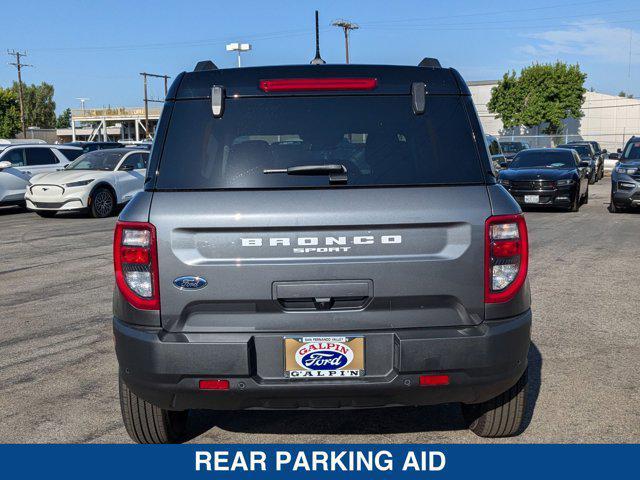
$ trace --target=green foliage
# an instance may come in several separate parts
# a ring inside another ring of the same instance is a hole
[[[11,89],[5,89],[0,87],[0,138],[14,138],[21,129],[20,123],[19,102],[18,98]]]
[[[628,94],[624,91],[620,91],[618,95],[620,97],[628,98],[633,99],[634,97],[634,95],[632,94]]]
[[[56,120],[55,109],[56,105],[53,99],[54,91],[54,87],[43,81],[40,85],[30,84],[32,85],[23,85],[23,94],[26,124],[27,128],[33,126],[44,128],[55,128]],[[18,94],[18,83],[14,81],[12,89],[17,96]]]
[[[67,107],[58,117],[56,123],[56,128],[70,128],[71,126],[71,109]]]
[[[543,123],[547,124],[544,133],[552,135],[562,133],[562,120],[569,117],[580,118],[584,115],[581,108],[586,90],[584,84],[587,75],[581,72],[578,65],[567,65],[561,61],[554,64],[534,64],[523,69],[518,77],[514,71],[505,74],[497,86],[492,89],[492,96],[486,108],[491,112],[497,114],[495,118],[500,118],[506,128],[525,126],[530,128]]]

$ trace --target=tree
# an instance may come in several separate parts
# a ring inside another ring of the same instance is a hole
[[[23,94],[25,114],[25,119],[27,127],[33,126],[41,128],[55,128],[56,120],[55,109],[56,105],[53,99],[54,91],[54,87],[43,81],[40,85],[30,84],[32,85],[23,85]],[[14,82],[12,88],[15,94],[18,95],[18,83]]]
[[[14,138],[21,129],[20,120],[20,115],[19,102],[18,98],[11,89],[5,89],[0,87],[0,138]]]
[[[584,84],[587,75],[581,72],[578,65],[567,65],[561,61],[554,64],[534,64],[523,69],[517,77],[515,71],[505,74],[497,86],[492,89],[492,95],[487,107],[491,113],[497,113],[496,118],[500,118],[506,128],[525,126],[530,128],[542,124],[546,124],[544,133],[552,135],[561,133],[563,126],[562,121],[569,117],[580,118],[584,115],[581,108],[586,90]]]
[[[620,91],[618,95],[618,97],[628,98],[633,99],[634,97],[634,95],[632,94],[628,94],[624,91]]]
[[[71,126],[71,109],[67,107],[58,117],[56,123],[56,128],[70,128]]]

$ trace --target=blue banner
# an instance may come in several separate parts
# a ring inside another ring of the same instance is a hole
[[[174,480],[191,478],[242,479],[390,479],[445,478],[475,480],[482,478],[516,480],[550,478],[638,478],[637,466],[640,450],[639,445],[186,445],[164,446],[120,445],[1,445],[2,478],[62,478],[71,479],[170,478]]]

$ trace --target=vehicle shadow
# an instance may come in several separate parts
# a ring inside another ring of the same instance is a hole
[[[10,215],[14,215],[28,213],[29,211],[25,208],[27,207],[8,205],[0,207],[0,216]]]
[[[297,411],[277,410],[218,411],[206,410],[190,411],[186,441],[193,439],[216,427],[229,432],[248,434],[262,434],[281,435],[310,434],[316,437],[324,435],[352,435],[414,433],[436,431],[462,430],[469,427],[463,418],[459,404],[446,404],[437,406],[417,407],[380,408],[359,410],[303,410]],[[529,384],[527,408],[525,414],[524,428],[528,427],[532,420],[535,407],[541,386],[542,355],[536,345],[532,342],[528,353],[529,371]]]

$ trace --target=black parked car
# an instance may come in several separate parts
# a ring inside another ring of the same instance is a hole
[[[526,142],[514,141],[500,141],[500,145],[505,158],[509,161],[513,159],[519,152],[523,150],[530,149],[530,146]]]
[[[610,209],[611,213],[617,213],[625,210],[630,207],[640,207],[640,137],[632,137],[628,142],[622,153],[618,163],[612,172],[612,187]]]
[[[594,148],[588,143],[576,144],[568,144],[558,145],[557,148],[576,150],[582,162],[586,162],[589,166],[586,166],[588,178],[590,184],[595,184],[601,177],[599,176],[598,157],[596,156]]]
[[[104,149],[122,148],[125,146],[117,142],[104,142],[82,141],[78,141],[64,144],[70,146],[76,146],[82,148],[85,153],[92,151]]]
[[[568,142],[568,145],[579,144],[590,144],[593,148],[596,156],[597,162],[597,167],[598,177],[596,181],[604,177],[604,160],[609,157],[607,150],[601,148],[598,142],[594,141],[588,141],[574,141]]]
[[[563,207],[571,211],[578,211],[581,205],[588,202],[588,193],[587,161],[582,161],[575,150],[555,148],[556,149],[530,149],[519,152],[506,170],[500,171],[498,180],[512,195],[519,204],[540,206]]]

